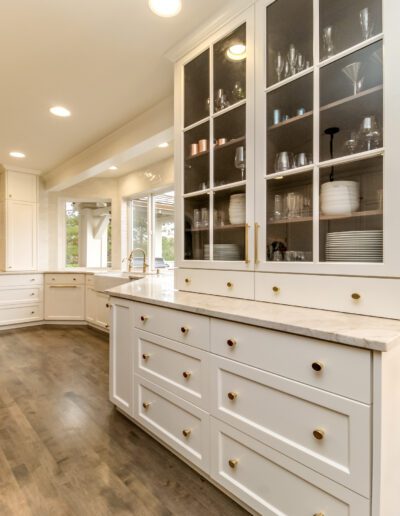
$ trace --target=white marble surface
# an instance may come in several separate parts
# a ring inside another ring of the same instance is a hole
[[[45,274],[55,274],[59,273],[66,274],[64,273],[79,274],[98,274],[107,273],[108,271],[104,269],[77,268],[69,269],[51,269],[47,270],[27,271],[0,271],[0,275],[6,275],[10,276],[15,275],[24,275]],[[121,272],[119,271],[113,271],[116,272]]]
[[[379,351],[388,351],[400,343],[400,321],[289,306],[200,294],[190,293],[174,290],[173,274],[169,273],[146,278],[119,286],[107,291],[111,296],[168,307],[195,313],[253,325],[275,330],[306,336],[361,348]]]

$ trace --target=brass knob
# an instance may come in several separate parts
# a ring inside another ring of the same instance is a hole
[[[312,516],[325,516],[325,514],[321,512],[317,513],[316,513]]]
[[[142,356],[143,360],[148,360],[150,357],[150,355],[146,353],[142,353],[144,354]]]
[[[189,328],[187,327],[181,327],[181,330],[180,328],[181,333],[185,335],[189,333]]]
[[[317,361],[312,363],[312,369],[316,372],[321,372],[324,368],[325,367],[323,363]]]
[[[227,341],[227,345],[230,347],[232,347],[236,346],[237,342],[236,339],[228,339]]]
[[[322,429],[317,429],[313,431],[313,435],[316,440],[323,440],[325,436],[325,431]]]
[[[73,281],[76,281],[76,278],[73,278]]]
[[[359,300],[361,299],[361,295],[358,293],[353,293],[351,296],[353,300]]]
[[[228,462],[229,466],[233,469],[235,469],[238,464],[238,460],[236,459],[230,459]]]
[[[108,303],[106,303],[106,308],[110,308],[111,305]]]
[[[275,285],[272,289],[274,293],[278,293],[280,292],[280,288],[276,286]]]
[[[108,324],[106,324],[105,327],[107,329],[109,329],[110,325]]]
[[[228,283],[227,281],[227,286],[228,288],[232,288],[233,287],[233,283],[229,281]]]
[[[34,315],[35,313],[35,311],[31,311],[31,314]]]
[[[141,319],[142,322],[146,322],[149,318],[150,317],[146,315],[142,315],[140,319]]]
[[[190,372],[192,371],[185,371],[181,374],[183,374],[183,376],[185,379],[189,379],[190,378],[192,373]]]
[[[185,283],[188,284],[189,284],[191,280],[189,279],[191,278],[185,278]]]
[[[151,403],[149,402],[144,402],[142,405],[145,410],[146,410],[150,407]]]
[[[34,293],[29,294],[33,297],[34,295],[35,297],[35,293]]]
[[[227,396],[228,396],[229,400],[234,401],[238,396],[239,395],[235,392],[229,392]]]
[[[185,437],[189,437],[192,431],[191,429],[184,429],[182,432],[183,436]]]

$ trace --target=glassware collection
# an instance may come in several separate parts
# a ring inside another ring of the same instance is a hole
[[[312,165],[313,163],[313,158],[311,154],[304,152],[300,152],[294,155],[294,153],[286,151],[282,151],[277,154],[275,160],[275,172],[285,172],[291,169]]]
[[[281,81],[297,74],[311,67],[311,62],[300,52],[296,48],[293,43],[289,45],[289,48],[285,56],[281,51],[276,52],[275,63],[275,70],[276,74],[277,82],[281,82]]]

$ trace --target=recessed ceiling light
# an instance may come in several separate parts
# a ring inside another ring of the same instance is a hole
[[[27,156],[23,153],[19,151],[11,151],[8,155],[14,158],[22,159],[26,157]]]
[[[51,107],[49,111],[55,116],[64,118],[69,117],[71,116],[71,112],[66,108],[62,106],[53,106],[55,107]]]
[[[227,49],[226,54],[229,59],[233,61],[240,61],[246,58],[247,56],[246,50],[246,46],[242,43],[236,43],[232,45]]]
[[[116,166],[113,166],[109,167],[110,172],[111,171],[115,171],[118,170],[118,167]]]
[[[164,17],[172,17],[177,15],[181,11],[182,5],[182,0],[149,0],[149,6],[152,11],[159,16]]]
[[[169,143],[167,142],[165,142],[160,144],[159,143],[158,147],[164,149],[162,148],[167,148],[169,147]]]

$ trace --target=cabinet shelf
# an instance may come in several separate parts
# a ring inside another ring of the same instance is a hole
[[[313,111],[309,111],[305,113],[305,114],[292,117],[287,120],[281,122],[277,124],[270,125],[268,128],[269,132],[289,125],[307,118],[313,115]]]
[[[231,224],[222,226],[217,226],[213,227],[214,231],[221,231],[230,230],[241,229],[245,228],[246,224]],[[189,232],[194,232],[207,231],[211,228],[207,227],[204,227],[206,228],[197,228],[187,229],[184,231]]]
[[[319,219],[321,221],[342,220],[356,218],[375,216],[383,216],[383,210],[368,210],[370,211],[354,212],[349,214],[341,215],[321,215]],[[305,222],[309,222],[313,221],[313,216],[306,216],[304,217],[298,217],[289,219],[271,220],[269,221],[269,225],[289,224],[296,223]]]
[[[349,96],[334,102],[325,105],[320,108],[321,112],[329,110],[342,105],[373,94],[383,90],[383,85],[380,85],[361,92],[357,94]]]

